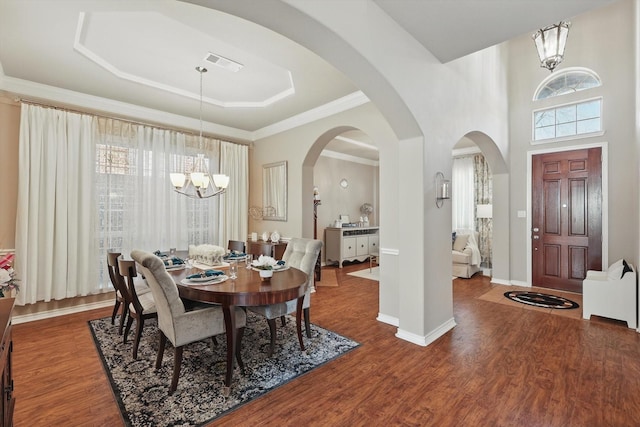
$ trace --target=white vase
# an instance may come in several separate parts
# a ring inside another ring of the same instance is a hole
[[[273,276],[273,270],[259,270],[259,274],[262,280],[265,281],[269,281],[272,276]]]

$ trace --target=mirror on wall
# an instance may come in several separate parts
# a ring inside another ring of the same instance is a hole
[[[263,165],[263,209],[265,213],[263,219],[268,220],[287,221],[287,161],[282,161]]]

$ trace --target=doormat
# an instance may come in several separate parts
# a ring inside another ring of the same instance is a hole
[[[503,293],[505,297],[514,301],[525,304],[544,308],[563,309],[572,309],[579,308],[579,304],[568,299],[558,296],[548,294],[526,291],[510,291]]]

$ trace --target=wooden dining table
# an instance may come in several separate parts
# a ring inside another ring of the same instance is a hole
[[[240,345],[237,338],[235,316],[235,306],[247,307],[280,303],[297,299],[297,305],[296,324],[298,337],[301,349],[304,350],[301,321],[302,317],[302,307],[306,289],[307,274],[298,269],[291,267],[284,270],[274,272],[273,277],[268,281],[262,281],[258,271],[246,268],[244,261],[239,261],[237,278],[214,284],[181,284],[182,280],[188,276],[203,271],[197,268],[187,268],[175,271],[167,271],[173,276],[181,298],[204,303],[220,304],[223,310],[227,343],[227,352],[225,386],[227,394],[230,390],[234,366],[234,357],[236,346]],[[228,265],[221,267],[211,267],[211,269],[221,270],[229,277]]]

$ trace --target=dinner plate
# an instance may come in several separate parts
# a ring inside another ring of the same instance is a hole
[[[274,272],[284,271],[288,269],[289,269],[289,267],[288,265],[282,266],[276,265],[278,266],[274,266],[272,270]],[[255,268],[257,267],[252,266],[252,270],[256,271],[260,271],[262,269]]]
[[[180,282],[185,285],[192,285],[213,284],[222,283],[228,279],[228,276],[224,275],[220,275],[213,277],[209,277],[189,279],[184,279]]]
[[[246,259],[246,255],[242,255],[238,256],[228,256],[224,257],[224,260],[227,261],[234,260],[239,261],[244,260]]]
[[[185,268],[185,264],[176,264],[178,265],[165,266],[165,269],[168,271],[180,270]]]

